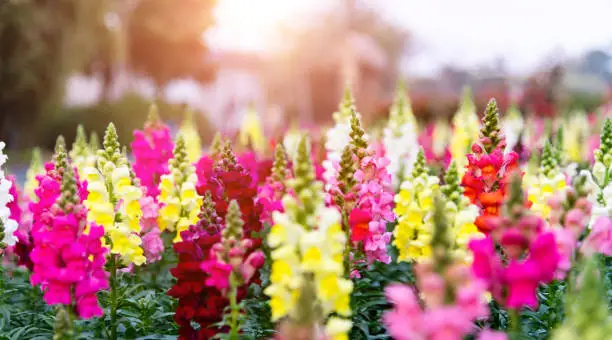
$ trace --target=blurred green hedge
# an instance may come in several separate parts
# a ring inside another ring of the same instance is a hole
[[[113,122],[117,129],[122,145],[129,145],[133,138],[133,129],[142,129],[147,117],[151,101],[134,94],[129,94],[117,101],[100,103],[94,106],[65,108],[39,124],[38,143],[43,148],[52,149],[59,134],[64,136],[68,145],[72,143],[75,137],[77,124],[83,124],[89,135],[93,131],[97,132],[101,141],[108,123]],[[161,118],[173,128],[178,128],[183,118],[185,110],[185,106],[156,101]],[[200,112],[196,112],[194,118],[204,144],[211,141],[215,131],[206,116]]]

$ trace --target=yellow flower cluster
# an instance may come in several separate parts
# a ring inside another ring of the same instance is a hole
[[[262,154],[265,150],[265,139],[260,117],[259,116],[253,107],[250,107],[243,118],[240,130],[239,137],[240,143],[245,146],[250,145],[257,153]]]
[[[585,145],[588,145],[587,139],[590,134],[590,127],[588,119],[584,111],[575,111],[568,119],[563,122],[564,139],[563,140],[563,149],[569,161],[579,163],[585,160],[587,153],[585,149]]]
[[[551,145],[547,142],[544,147],[542,154],[542,158],[540,168],[537,174],[525,175],[524,186],[528,191],[528,198],[532,205],[531,210],[543,218],[548,219],[551,209],[548,202],[554,195],[566,189],[566,184],[565,176],[560,169],[554,154],[556,152]]]
[[[460,173],[463,174],[465,165],[467,165],[467,160],[466,155],[470,150],[472,143],[478,140],[480,123],[476,111],[476,107],[472,99],[472,94],[470,88],[465,88],[459,110],[457,112],[453,118],[453,130],[450,145],[450,149],[452,157],[457,163]]]
[[[180,127],[179,132],[183,137],[185,142],[188,159],[189,163],[194,163],[198,161],[200,157],[202,152],[202,148],[201,141],[197,128],[194,121],[193,115],[193,111],[187,110],[185,113],[185,117]]]
[[[295,178],[289,184],[295,189],[296,197],[288,194],[282,199],[285,212],[274,212],[273,216],[274,224],[266,241],[273,248],[272,257],[271,283],[264,292],[270,297],[273,321],[286,317],[291,321],[304,323],[306,319],[313,322],[321,322],[333,314],[340,316],[330,318],[327,323],[326,332],[331,339],[338,340],[349,339],[347,334],[351,327],[350,321],[339,317],[347,317],[351,316],[350,303],[350,294],[353,288],[352,282],[345,278],[344,255],[347,240],[346,235],[342,229],[340,213],[334,208],[326,207],[323,200],[322,183],[314,180],[314,173],[308,156],[306,140],[300,142],[295,170]]]
[[[141,229],[139,223],[142,213],[139,201],[142,195],[141,189],[135,185],[132,177],[126,157],[121,153],[115,126],[111,123],[106,131],[104,139],[104,149],[98,151],[97,163],[96,167],[89,166],[84,169],[85,177],[88,182],[88,196],[84,203],[89,210],[88,215],[88,222],[99,224],[104,227],[106,239],[105,244],[110,247],[111,254],[116,254],[120,256],[124,264],[132,263],[136,265],[142,265],[146,261],[141,245],[142,241],[139,235]]]
[[[439,188],[439,181],[438,177],[428,175],[424,172],[415,176],[413,171],[413,177],[405,181],[401,184],[400,191],[395,197],[396,206],[395,211],[398,217],[398,223],[394,231],[394,239],[393,244],[399,250],[398,260],[403,261],[417,260],[429,257],[431,253],[430,243],[432,235],[432,222],[433,202],[434,194]]]
[[[471,239],[484,236],[478,229],[474,223],[480,212],[477,206],[470,203],[468,198],[462,195],[458,204],[452,201],[446,202],[446,212],[452,227],[449,231],[451,238],[454,242],[454,246],[451,252],[455,258],[467,263],[471,262],[472,258],[472,254],[468,248],[468,244]]]
[[[163,231],[167,229],[172,232],[177,231],[173,242],[180,242],[182,239],[180,235],[182,231],[187,230],[189,226],[196,223],[198,219],[198,214],[203,201],[202,197],[197,194],[196,189],[197,178],[194,165],[189,162],[185,139],[182,135],[178,135],[174,150],[174,156],[169,162],[170,173],[162,176],[159,186],[160,192],[158,199],[163,206],[159,211],[158,222],[160,229]]]
[[[87,137],[83,126],[78,124],[75,141],[72,146],[70,153],[70,157],[80,176],[84,176],[85,168],[90,167],[95,167],[97,159],[96,154],[96,150],[93,150],[87,141]]]

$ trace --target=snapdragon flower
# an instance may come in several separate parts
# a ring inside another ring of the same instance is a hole
[[[124,265],[132,264],[141,265],[146,261],[142,247],[140,221],[142,214],[140,203],[142,193],[141,189],[134,184],[127,159],[121,152],[117,134],[114,125],[110,123],[104,137],[103,149],[97,151],[97,163],[95,167],[86,167],[84,170],[88,184],[89,193],[84,203],[89,210],[87,219],[92,223],[103,226],[108,242],[105,246],[109,247],[111,255],[119,255]]]
[[[2,238],[0,242],[0,248],[4,248],[8,246],[13,246],[17,242],[17,238],[15,235],[18,225],[16,221],[10,217],[11,212],[7,205],[16,199],[11,195],[10,190],[13,184],[5,176],[3,167],[8,158],[4,153],[5,143],[0,140],[0,235]]]
[[[428,175],[425,163],[425,158],[422,150],[420,150],[417,157],[412,173],[411,177],[406,179],[402,184],[399,192],[395,197],[396,206],[395,211],[398,217],[398,222],[393,232],[394,236],[393,244],[399,250],[398,260],[403,261],[418,260],[431,256],[431,252],[430,243],[432,235],[432,227],[431,220],[433,209],[433,199],[435,192],[439,190],[439,178],[437,177]]]
[[[300,144],[294,170],[295,178],[289,182],[296,195],[286,194],[283,200],[284,212],[273,212],[274,224],[267,239],[268,244],[273,248],[272,261],[271,284],[263,291],[271,298],[269,303],[272,310],[272,319],[276,321],[287,317],[289,322],[314,327],[322,323],[330,314],[335,313],[341,317],[348,317],[351,313],[349,302],[353,286],[351,281],[343,277],[345,272],[343,257],[347,240],[340,223],[340,213],[334,208],[325,206],[323,198],[322,184],[315,180],[314,170],[310,159],[307,141],[304,137]],[[333,333],[333,339],[347,339],[347,326],[342,331]],[[335,329],[335,318],[327,321],[330,331]],[[351,323],[345,319],[344,324]]]
[[[397,89],[394,103],[391,109],[388,124],[385,128],[383,134],[383,141],[385,156],[390,160],[386,170],[391,174],[394,187],[398,187],[404,178],[408,177],[411,171],[418,152],[418,144],[417,140],[418,134],[416,120],[413,114],[410,101],[405,92],[404,86],[400,84]]]
[[[450,144],[451,155],[457,166],[461,175],[464,173],[464,168],[467,163],[466,156],[470,151],[471,146],[478,138],[479,130],[478,132],[479,123],[478,116],[476,112],[476,107],[473,101],[471,89],[465,86],[459,108],[452,121],[453,129]]]
[[[607,118],[604,123],[602,129],[600,147],[594,151],[595,162],[590,171],[582,169],[581,174],[587,177],[587,184],[592,191],[588,199],[593,203],[593,212],[591,222],[592,224],[599,216],[612,217],[612,118]]]
[[[189,162],[184,136],[179,134],[175,145],[173,158],[169,162],[169,174],[162,175],[160,185],[159,183],[160,192],[158,199],[162,207],[159,211],[158,223],[161,230],[163,231],[167,229],[171,232],[177,232],[173,242],[179,242],[181,239],[181,232],[188,229],[189,225],[195,224],[198,219],[198,213],[202,203],[202,198],[196,191],[197,178],[194,165]]]
[[[198,161],[202,153],[202,148],[201,141],[197,127],[194,120],[193,112],[190,108],[185,111],[185,116],[179,130],[179,134],[182,135],[184,140],[187,154],[187,158],[190,163],[194,163]]]

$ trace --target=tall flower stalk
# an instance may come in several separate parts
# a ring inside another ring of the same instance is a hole
[[[294,169],[294,179],[290,181],[290,187],[294,190],[295,195],[286,194],[283,200],[284,212],[274,212],[273,217],[275,224],[266,240],[272,249],[272,261],[271,284],[264,291],[270,298],[273,321],[284,320],[287,326],[280,329],[293,331],[298,329],[309,334],[311,339],[317,337],[318,327],[327,319],[326,333],[333,339],[346,339],[352,323],[340,317],[349,317],[351,313],[349,302],[353,285],[351,281],[343,277],[345,272],[343,258],[344,249],[347,240],[340,225],[340,213],[334,208],[324,206],[322,183],[315,180],[314,169],[310,159],[308,140],[304,137],[300,143]],[[289,336],[282,331],[281,336]],[[339,316],[331,316],[332,312]]]
[[[91,225],[96,224],[104,227],[105,237],[105,244],[110,250],[108,263],[110,274],[110,309],[111,315],[110,325],[111,339],[117,339],[118,277],[118,268],[132,264],[139,266],[146,262],[140,236],[141,229],[140,220],[142,213],[140,202],[142,191],[134,182],[126,156],[122,152],[115,127],[111,122],[106,130],[102,149],[97,151],[97,162],[96,167],[88,167],[84,170],[88,184],[88,195],[84,203],[89,210],[88,219]]]
[[[11,213],[7,205],[16,198],[11,195],[10,190],[13,184],[10,180],[5,177],[3,167],[8,158],[4,153],[5,143],[0,140],[0,251],[9,246],[13,246],[17,242],[17,238],[14,234],[18,227],[18,223],[10,217]]]
[[[404,85],[401,81],[397,87],[394,103],[390,110],[389,121],[383,132],[383,142],[385,149],[385,156],[389,159],[389,163],[387,167],[388,171],[391,175],[394,188],[398,188],[404,178],[408,177],[411,171],[419,149],[417,141],[418,134],[416,120],[412,111],[410,100],[406,94]]]
[[[160,191],[158,200],[162,206],[159,212],[158,222],[161,230],[163,231],[167,229],[171,232],[177,232],[173,242],[179,242],[181,239],[181,232],[185,230],[191,225],[196,223],[198,219],[198,212],[202,202],[202,198],[196,191],[197,177],[195,173],[195,167],[189,161],[188,155],[185,142],[183,135],[178,135],[174,150],[174,156],[169,162],[169,174],[162,175],[159,187]]]
[[[187,158],[190,163],[194,163],[198,161],[202,153],[202,148],[201,141],[197,127],[194,118],[194,112],[188,108],[185,112],[184,118],[182,122],[179,130],[179,134],[182,135],[184,140],[187,154]]]
[[[478,132],[479,123],[475,105],[472,98],[472,91],[467,87],[463,89],[463,93],[459,108],[452,121],[453,129],[450,143],[450,147],[453,160],[455,161],[461,175],[464,173],[467,162],[466,156],[470,151],[471,145],[476,142],[479,136],[479,130]]]

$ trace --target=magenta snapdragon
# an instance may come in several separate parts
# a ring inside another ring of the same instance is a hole
[[[168,161],[172,158],[174,145],[169,127],[161,122],[154,111],[153,107],[148,120],[145,124],[144,130],[135,130],[133,134],[134,138],[131,144],[134,158],[133,167],[134,173],[140,180],[141,184],[146,190],[146,194],[153,197],[157,197],[159,193],[159,184],[161,176],[169,173],[168,165]]]
[[[39,285],[44,293],[43,300],[50,305],[59,304],[70,307],[80,318],[87,318],[101,316],[103,312],[98,303],[96,293],[108,287],[108,275],[104,270],[105,258],[107,250],[102,244],[101,239],[105,233],[103,227],[95,224],[87,225],[87,209],[82,203],[87,193],[86,182],[79,181],[76,171],[66,164],[65,159],[58,161],[57,170],[54,164],[46,164],[46,173],[38,177],[40,185],[35,191],[38,201],[29,205],[34,217],[32,229],[33,248],[31,254],[33,265],[31,280],[32,285]]]

